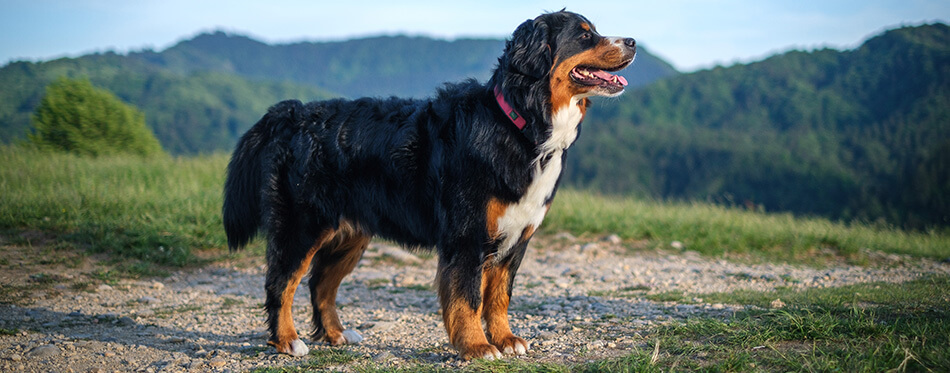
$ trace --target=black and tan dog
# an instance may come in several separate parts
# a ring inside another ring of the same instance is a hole
[[[299,356],[308,353],[308,347],[298,338],[290,311],[298,283],[309,271],[313,316],[312,338],[335,345],[347,342],[334,305],[339,284],[358,262],[372,236],[380,236],[411,247],[435,247],[438,252],[437,288],[448,338],[463,358],[498,358],[503,353],[525,354],[530,344],[510,332],[507,311],[514,278],[531,237],[541,223],[555,195],[567,150],[576,139],[591,96],[614,96],[623,92],[627,80],[610,73],[628,66],[636,55],[634,39],[601,36],[586,17],[561,10],[522,23],[515,31],[487,85],[471,81],[444,86],[433,99],[343,99],[306,103],[287,101],[277,104],[241,138],[228,168],[223,213],[230,248],[243,247],[262,227],[268,239],[265,307],[268,315],[270,341],[279,352]]]

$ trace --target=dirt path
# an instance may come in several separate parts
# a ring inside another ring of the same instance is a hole
[[[18,245],[2,245],[0,268],[0,372],[120,372],[245,371],[257,368],[298,364],[306,360],[276,354],[265,343],[261,258],[213,265],[199,270],[180,272],[163,279],[143,281],[121,280],[109,285],[88,275],[97,268],[96,258],[75,258],[75,252],[44,253]],[[797,288],[837,286],[870,281],[903,282],[930,273],[950,274],[950,264],[891,257],[895,264],[871,268],[843,266],[821,269],[776,264],[748,265],[705,258],[688,251],[674,255],[644,249],[630,250],[637,245],[614,237],[583,241],[563,233],[553,237],[541,237],[533,242],[517,279],[510,313],[514,332],[533,343],[525,361],[576,362],[622,355],[645,344],[649,326],[699,315],[727,317],[743,306],[719,304],[682,304],[646,301],[641,294],[674,291],[698,293],[743,289],[766,290],[781,286]],[[436,258],[417,256],[386,244],[374,243],[355,272],[344,281],[338,302],[345,328],[357,330],[365,338],[360,344],[343,347],[384,366],[426,362],[452,367],[464,365],[446,343],[435,293],[431,288]],[[309,303],[307,289],[302,285],[295,300],[295,321],[303,335],[309,328]],[[305,339],[314,351],[330,349]]]

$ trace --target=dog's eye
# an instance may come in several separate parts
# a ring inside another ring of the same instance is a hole
[[[591,38],[592,36],[593,35],[589,32],[584,32],[580,37],[580,39],[585,40],[587,40]]]

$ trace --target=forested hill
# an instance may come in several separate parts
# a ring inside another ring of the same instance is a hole
[[[879,219],[911,227],[950,225],[950,27],[942,24],[895,29],[872,38],[854,50],[791,51],[759,62],[680,75],[625,94],[616,102],[596,105],[585,120],[584,132],[569,159],[566,178],[569,184],[620,193],[634,191],[640,195],[664,198],[707,199],[783,211],[843,218]]]
[[[465,39],[449,41],[421,37],[389,36],[334,42],[270,45],[239,35],[213,32],[185,40],[161,52],[145,51],[122,55],[108,53],[36,63],[16,62],[0,68],[0,142],[7,143],[24,137],[30,125],[30,116],[42,96],[45,86],[59,76],[88,77],[95,85],[108,89],[145,112],[147,124],[152,128],[165,149],[176,154],[202,153],[230,149],[240,135],[259,119],[269,105],[283,99],[296,98],[307,101],[341,95],[350,97],[373,96],[425,96],[433,94],[441,84],[473,77],[485,81],[503,50],[504,41]],[[669,65],[641,48],[636,62],[626,74],[631,85],[643,85],[678,73]]]
[[[470,78],[486,81],[504,48],[504,39],[460,39],[451,41],[421,37],[399,36],[383,36],[337,42],[306,42],[278,45],[270,45],[239,35],[216,32],[200,35],[159,53],[145,53],[134,55],[177,72],[212,71],[235,74],[251,78],[292,82],[319,87],[350,97],[375,96],[431,96],[443,82],[455,82]],[[634,67],[637,73],[629,73],[631,85],[640,86],[677,73],[674,68],[642,48]]]

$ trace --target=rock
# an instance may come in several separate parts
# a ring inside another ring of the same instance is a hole
[[[60,355],[62,353],[61,349],[57,346],[53,345],[43,345],[34,348],[28,352],[27,352],[26,356],[30,358],[36,359],[40,359],[52,357]]]
[[[787,304],[780,299],[775,299],[770,303],[770,307],[773,308],[784,308],[786,305]]]
[[[161,301],[160,300],[154,297],[148,296],[144,296],[138,299],[139,304],[140,303],[151,304],[159,303]]]
[[[396,357],[389,351],[384,351],[374,356],[373,359],[376,362],[382,363],[392,359]]]
[[[135,324],[135,321],[131,318],[127,316],[123,316],[118,319],[118,324],[121,326],[130,326]]]
[[[151,288],[154,289],[160,290],[164,288],[164,284],[160,282],[156,281],[154,283],[153,281],[150,285]]]
[[[107,284],[101,284],[96,288],[97,292],[112,291],[113,289],[113,287]]]
[[[550,331],[542,331],[537,334],[537,338],[545,340],[549,340],[554,339],[558,337],[558,334],[554,333]]]
[[[682,242],[678,241],[672,241],[670,244],[670,246],[674,249],[678,250],[682,250],[685,246]]]
[[[12,354],[14,355],[9,356],[9,360],[16,362],[22,361],[23,357],[17,354]]]
[[[221,367],[226,366],[227,362],[225,359],[221,358],[213,358],[208,364],[212,367]]]
[[[615,234],[612,234],[608,236],[603,240],[611,244],[616,245],[617,245],[623,242],[619,235]]]

